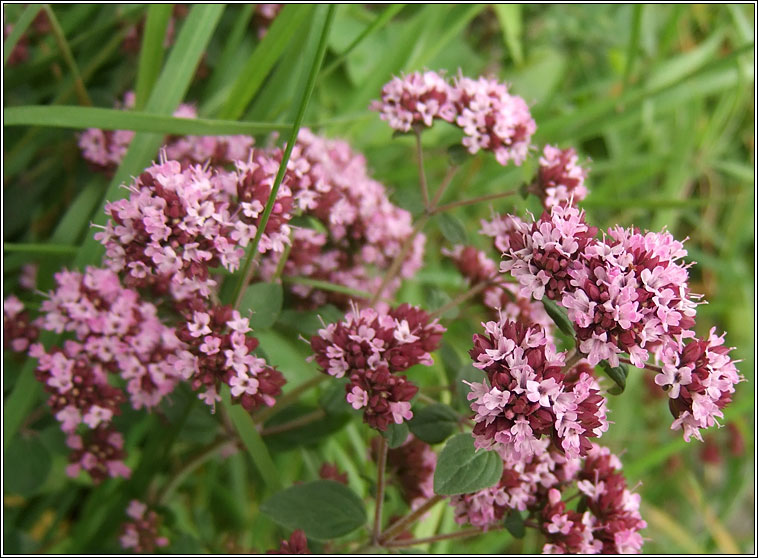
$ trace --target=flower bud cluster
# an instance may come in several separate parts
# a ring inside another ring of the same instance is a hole
[[[501,318],[500,322],[483,323],[487,335],[474,334],[474,348],[469,352],[475,366],[487,374],[487,382],[468,383],[472,390],[467,397],[475,414],[474,438],[477,448],[494,449],[506,460],[529,459],[538,450],[540,437],[546,436],[569,458],[585,455],[591,446],[590,438],[599,437],[608,427],[606,416],[606,400],[599,392],[597,381],[587,372],[563,374],[565,354],[555,352],[554,346],[539,326],[528,326]]]
[[[330,324],[319,331],[310,341],[314,354],[311,359],[315,360],[323,372],[336,378],[349,377],[346,400],[356,409],[364,409],[364,421],[374,428],[384,431],[391,422],[399,424],[413,417],[410,401],[419,389],[405,377],[397,374],[416,364],[432,365],[431,354],[438,346],[445,328],[435,319],[430,321],[428,315],[421,309],[404,304],[395,309],[378,311],[372,308],[354,309],[345,316],[345,321]]]
[[[398,131],[407,132],[414,126],[431,126],[436,119],[447,121],[461,128],[464,134],[463,145],[473,154],[481,150],[491,151],[502,166],[512,161],[517,165],[523,164],[529,150],[531,137],[536,130],[536,125],[523,98],[510,94],[507,85],[491,78],[480,77],[476,80],[460,75],[451,82],[436,72],[427,71],[423,73],[416,72],[394,79],[383,87],[381,100],[372,102],[370,109],[380,112],[382,119],[387,121],[390,127]]]

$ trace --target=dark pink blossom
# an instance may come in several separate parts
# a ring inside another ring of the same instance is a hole
[[[576,151],[572,148],[562,150],[550,145],[546,145],[539,160],[539,167],[536,179],[529,190],[539,197],[544,207],[548,212],[554,205],[575,205],[586,198],[588,192],[584,182],[588,172],[579,165]]]
[[[137,500],[132,500],[125,512],[130,519],[122,525],[120,540],[121,546],[126,549],[131,549],[135,552],[149,554],[154,553],[156,548],[168,546],[169,541],[166,537],[159,534],[161,519],[155,511],[148,509],[147,505]]]

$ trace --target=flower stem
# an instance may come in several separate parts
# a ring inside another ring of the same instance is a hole
[[[430,319],[440,318],[442,316],[449,310],[456,307],[495,283],[495,281],[490,280],[488,281],[483,281],[478,283],[468,290],[459,295],[446,304],[429,314]]]
[[[424,167],[423,150],[421,136],[422,131],[420,127],[414,125],[413,129],[416,137],[417,161],[419,172],[419,181],[425,209],[428,211],[430,210],[430,203],[428,185]]]
[[[393,547],[395,548],[412,546],[446,540],[461,538],[466,538],[483,534],[485,531],[480,528],[472,528],[462,531],[432,536],[423,538],[392,541],[385,544],[386,547]],[[496,531],[502,529],[502,527],[491,528],[490,531]]]
[[[444,193],[447,188],[456,174],[460,167],[456,165],[452,165],[454,166],[449,167],[447,172],[436,192],[431,204],[431,208],[436,208]]]
[[[319,408],[298,418],[288,422],[281,424],[274,425],[268,428],[264,428],[260,433],[263,437],[289,431],[314,422],[326,416],[326,412],[322,409]]]
[[[433,214],[441,213],[458,207],[476,204],[487,201],[508,197],[520,193],[516,190],[508,191],[482,196],[475,198],[453,202],[436,207],[432,211]]]
[[[573,350],[570,355],[566,361],[562,371],[565,375],[578,361],[586,357],[581,351],[577,350]]]
[[[374,522],[371,542],[376,545],[379,543],[382,521],[382,514],[385,486],[385,473],[388,450],[387,440],[382,436],[380,439],[379,456],[377,468],[377,483],[376,500]]]
[[[416,521],[437,503],[446,497],[435,494],[427,500],[418,508],[394,523],[379,537],[379,543],[386,546],[390,545],[392,540],[407,527],[411,525]]]
[[[646,364],[643,366],[643,370],[644,369],[655,372],[660,373],[662,372],[662,368],[660,366],[656,366],[651,364]],[[624,358],[619,358],[620,362],[624,363],[629,364],[638,368],[637,366],[628,359]]]
[[[384,277],[379,287],[369,302],[369,306],[374,306],[379,300],[390,283],[395,279],[413,244],[417,235],[423,228],[429,219],[429,215],[423,215],[417,221],[409,236],[407,237]]]

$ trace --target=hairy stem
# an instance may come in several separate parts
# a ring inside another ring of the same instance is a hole
[[[387,439],[380,437],[379,455],[377,467],[377,485],[375,511],[374,522],[371,540],[375,545],[379,543],[382,520],[382,514],[385,486],[385,474],[388,449]]]
[[[663,372],[662,367],[646,363],[642,368],[651,371],[660,373]],[[638,368],[637,366],[628,359],[624,358],[619,358],[619,361],[624,363],[629,364]]]
[[[431,203],[431,208],[436,208],[444,193],[447,188],[453,179],[460,167],[456,165],[452,165],[454,166],[449,167],[446,174],[436,192],[434,198]]]
[[[416,140],[417,160],[419,176],[419,180],[424,206],[427,212],[430,210],[430,203],[428,185],[424,167],[423,150],[421,137],[422,129],[418,126],[414,126],[413,128]]]
[[[316,421],[326,416],[326,412],[322,409],[317,409],[291,421],[281,424],[274,425],[268,428],[264,428],[260,433],[263,437],[280,433],[296,429]]]
[[[446,497],[436,494],[425,502],[418,508],[394,523],[383,533],[379,539],[380,544],[385,545],[391,544],[390,542],[406,528],[414,523],[437,503]]]
[[[507,197],[519,194],[518,190],[508,191],[482,196],[475,198],[453,202],[436,207],[432,211],[433,214],[441,213],[457,207],[465,206]]]
[[[423,538],[392,541],[385,544],[386,547],[392,547],[396,548],[401,547],[406,547],[446,540],[471,537],[483,534],[485,531],[480,528],[472,528],[462,531],[432,536]],[[494,531],[502,529],[502,527],[497,527],[489,530],[488,532]]]

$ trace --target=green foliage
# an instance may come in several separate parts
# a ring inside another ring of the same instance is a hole
[[[436,494],[450,495],[474,492],[494,485],[499,481],[503,470],[503,461],[495,452],[475,450],[473,437],[468,433],[461,433],[449,439],[439,455],[434,475],[434,490]]]
[[[712,324],[724,331],[748,383],[740,385],[723,421],[730,427],[707,432],[707,446],[719,448],[718,465],[702,460],[703,445],[686,443],[673,431],[665,397],[656,400],[647,384],[654,371],[611,369],[612,391],[624,392],[608,401],[613,424],[600,441],[622,457],[630,486],[640,484],[647,553],[735,553],[752,551],[754,474],[754,135],[754,27],[751,8],[740,5],[338,5],[319,63],[318,48],[328,8],[288,5],[262,40],[256,35],[253,5],[192,6],[186,19],[176,19],[174,46],[164,47],[162,32],[168,8],[159,5],[53,5],[57,25],[52,35],[36,35],[32,21],[43,6],[4,5],[13,30],[4,42],[4,295],[14,292],[35,306],[43,299],[16,287],[21,265],[37,262],[40,290],[50,289],[52,272],[99,262],[102,251],[88,224],[105,222],[101,204],[127,195],[122,186],[155,158],[166,134],[254,134],[257,145],[289,139],[298,112],[302,123],[330,137],[342,137],[365,155],[375,177],[389,188],[392,201],[417,214],[422,210],[413,140],[397,137],[367,106],[393,74],[425,69],[497,75],[528,101],[539,129],[532,143],[575,147],[589,171],[586,220],[603,230],[617,224],[658,231],[665,226],[688,248],[692,288],[710,302],[698,307],[698,335],[706,334]],[[242,436],[244,450],[229,458],[211,450],[166,498],[172,553],[192,553],[275,548],[286,533],[261,512],[261,501],[279,488],[315,478],[326,460],[348,473],[350,489],[321,480],[277,493],[262,509],[290,490],[316,485],[341,523],[336,527],[323,507],[311,511],[310,540],[346,535],[357,541],[373,499],[375,464],[369,460],[370,431],[345,399],[344,381],[328,378],[297,403],[259,424],[238,406],[219,405],[212,415],[190,390],[178,391],[151,415],[126,409],[119,421],[134,474],[129,482],[111,479],[98,486],[65,477],[66,448],[48,432],[59,431],[34,374],[35,362],[4,358],[4,548],[11,553],[119,553],[118,534],[129,499],[154,497],[176,473],[234,430]],[[473,299],[442,317],[448,330],[434,367],[409,370],[408,378],[439,403],[415,405],[409,431],[429,443],[447,442],[440,456],[442,490],[461,489],[455,482],[497,478],[492,453],[473,452],[469,432],[448,438],[470,410],[462,380],[482,382],[485,376],[467,359],[472,335],[491,314]],[[287,377],[284,393],[317,375],[307,345],[297,340],[344,316],[334,305],[302,312],[285,293],[296,282],[361,299],[370,294],[305,278],[282,277],[284,288],[252,278],[250,303],[262,351]],[[465,290],[464,281],[439,249],[462,241],[486,248],[490,243],[476,232],[492,212],[542,212],[535,198],[515,197],[459,208],[427,225],[425,269],[404,283],[395,300],[443,304]],[[444,123],[424,132],[425,164],[432,196],[452,161],[461,167],[443,197],[442,204],[515,189],[531,180],[536,165],[502,167],[484,154],[471,155],[459,145],[460,134]],[[93,174],[78,154],[75,132],[90,127],[138,132],[125,160],[110,181]],[[417,548],[451,554],[539,552],[542,543],[528,532],[516,542],[501,530],[463,541],[443,541]],[[458,529],[447,506],[417,527],[415,537]],[[120,50],[127,30],[148,15],[138,55]],[[30,37],[29,60],[14,67],[5,63],[23,35]],[[126,90],[136,90],[138,110],[127,112],[111,108]],[[170,116],[180,102],[196,103],[202,118],[190,120]],[[295,493],[283,515],[297,514],[318,496]],[[385,516],[408,511],[394,488],[388,489]],[[324,417],[288,431],[269,431],[321,410]],[[516,538],[523,529],[522,514],[508,514],[503,525]],[[563,310],[545,307],[564,335],[572,335]],[[309,519],[287,523],[270,516],[286,528],[301,528]],[[744,448],[731,446],[738,435]]]
[[[389,425],[385,431],[380,434],[387,440],[388,448],[394,449],[402,445],[407,439],[409,432],[408,424],[404,423],[397,424],[393,423]]]
[[[265,329],[271,327],[276,321],[282,309],[283,296],[283,292],[281,284],[275,283],[257,283],[250,285],[244,292],[239,307],[240,312],[245,316],[251,310],[250,324],[253,329]]]
[[[329,540],[345,535],[364,525],[367,519],[364,505],[360,498],[350,489],[339,483],[327,480],[320,480],[293,486],[275,494],[261,506],[261,510],[279,524],[292,529],[302,529],[308,537],[317,540]]]

